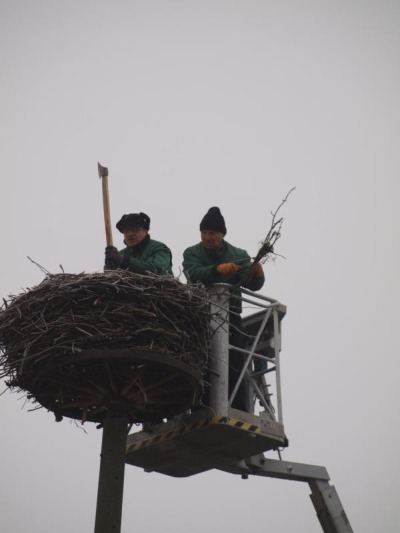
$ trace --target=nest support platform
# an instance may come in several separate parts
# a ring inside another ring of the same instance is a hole
[[[266,417],[253,415],[230,408],[229,417],[216,415],[206,408],[193,413],[181,416],[178,420],[173,420],[153,426],[150,434],[142,431],[129,435],[127,440],[126,463],[140,467],[149,472],[153,471],[175,477],[185,477],[197,474],[214,468],[236,474],[242,473],[241,460],[263,452],[287,446],[287,439],[284,433],[283,425]]]
[[[48,410],[54,412],[57,420],[67,417],[82,421],[103,422],[109,403],[117,400],[127,403],[128,422],[133,423],[151,422],[176,415],[188,409],[198,400],[202,390],[202,377],[200,371],[183,362],[164,353],[126,349],[94,349],[82,351],[78,354],[49,361],[48,365],[39,372],[31,374],[28,369],[20,376],[20,381],[29,392],[29,396]]]

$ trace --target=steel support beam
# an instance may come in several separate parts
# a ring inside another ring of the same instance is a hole
[[[308,481],[312,492],[310,496],[322,528],[325,533],[352,533],[353,530],[342,505],[336,490],[334,486],[330,486],[328,482],[319,480]]]
[[[126,403],[117,400],[110,402],[104,422],[103,429],[100,467],[96,514],[95,523],[95,533],[119,533],[121,530],[121,524],[125,463],[125,459],[128,421]]]
[[[298,481],[308,482],[318,480],[329,482],[329,476],[325,467],[321,466],[279,460],[267,459],[262,455],[258,455],[250,458],[247,462],[251,470],[251,474],[262,476],[284,479]]]
[[[318,517],[320,523],[324,533],[353,533],[353,530],[348,519],[335,488],[329,484],[329,476],[325,467],[300,463],[268,459],[261,455],[250,457],[246,462],[250,469],[250,474],[253,475],[298,481],[307,482],[312,492],[310,496]],[[242,475],[246,475],[245,470]]]

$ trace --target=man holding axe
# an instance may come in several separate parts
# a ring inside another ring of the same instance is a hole
[[[127,247],[119,251],[113,246],[107,246],[105,250],[105,270],[119,268],[140,274],[152,273],[160,275],[173,275],[172,268],[172,254],[169,248],[164,244],[151,238],[149,233],[150,225],[150,217],[141,211],[140,213],[124,214],[115,226],[124,236],[124,242]]]
[[[117,229],[124,235],[124,242],[127,247],[120,251],[113,245],[108,187],[108,169],[102,166],[98,162],[98,173],[102,183],[104,215],[107,245],[105,251],[105,263],[104,270],[111,270],[119,268],[140,274],[151,273],[161,275],[169,275],[173,276],[172,267],[172,254],[169,248],[164,244],[158,241],[151,239],[149,232],[150,226],[150,217],[143,212],[127,214],[123,215],[116,225]]]

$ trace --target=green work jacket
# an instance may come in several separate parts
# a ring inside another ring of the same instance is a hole
[[[240,294],[240,286],[244,287],[252,291],[256,291],[262,288],[265,281],[265,277],[253,277],[249,276],[251,258],[245,250],[236,247],[223,240],[221,247],[216,250],[208,250],[200,243],[190,247],[184,251],[183,270],[186,277],[192,283],[200,282],[206,286],[216,283],[225,283],[239,286],[235,294]],[[218,273],[215,267],[220,264],[232,262],[241,267],[234,277],[228,277]],[[234,306],[241,311],[241,305]]]
[[[173,275],[172,268],[172,254],[169,248],[164,244],[158,241],[151,239],[148,234],[143,241],[137,245],[124,248],[119,252],[123,257],[123,261],[120,268],[136,273],[145,274],[149,272],[161,275]]]

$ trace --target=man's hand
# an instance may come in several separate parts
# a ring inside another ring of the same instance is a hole
[[[123,256],[118,251],[116,247],[112,246],[107,246],[105,250],[105,269],[113,269],[121,265],[123,261]]]
[[[261,263],[257,262],[258,263],[253,263],[250,268],[252,278],[253,277],[260,278],[264,276],[263,268]]]
[[[230,262],[231,263],[223,263],[216,266],[216,271],[220,274],[224,275],[228,277],[232,277],[236,274],[239,269],[240,271],[240,267],[234,263]]]

